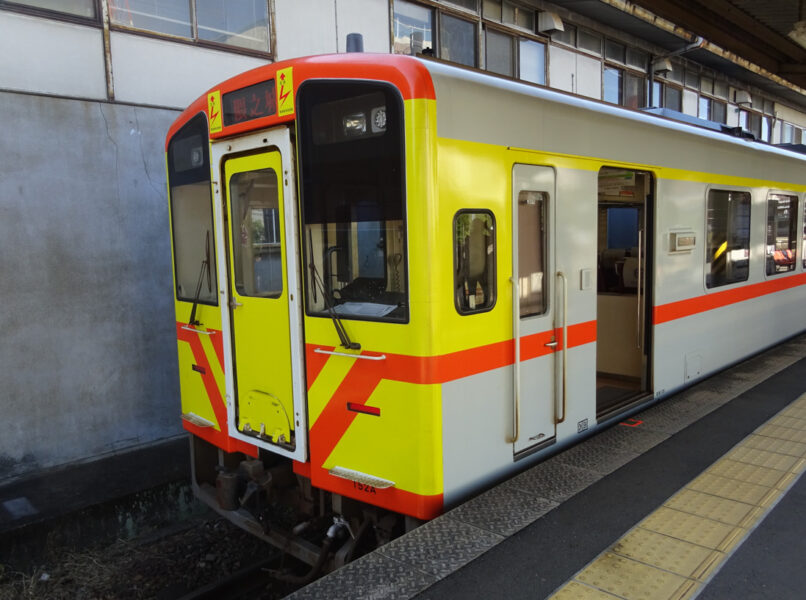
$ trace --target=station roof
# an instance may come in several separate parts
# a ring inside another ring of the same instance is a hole
[[[664,0],[550,0],[553,4],[610,26],[672,52],[681,49],[701,36],[704,40],[702,47],[687,52],[685,56],[696,62],[787,100],[796,108],[806,109],[806,0]]]

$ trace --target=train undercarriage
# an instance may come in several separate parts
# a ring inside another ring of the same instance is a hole
[[[339,568],[419,525],[421,521],[313,487],[309,479],[293,472],[292,460],[262,450],[256,459],[240,453],[228,453],[196,436],[190,435],[193,490],[197,498],[234,524],[312,567],[305,577],[285,577],[302,583]]]

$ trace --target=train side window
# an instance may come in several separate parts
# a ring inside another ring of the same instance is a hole
[[[492,212],[485,210],[462,210],[457,213],[454,220],[454,294],[457,311],[461,314],[469,314],[487,311],[493,307],[496,297],[495,265],[496,261],[495,221]]]
[[[545,272],[547,240],[545,225],[549,198],[546,192],[522,190],[518,196],[518,271],[520,294],[519,302],[520,310],[520,317],[539,315],[545,313],[547,308],[547,284]]]
[[[170,201],[176,296],[178,300],[203,304],[216,305],[218,300],[215,264],[213,221],[207,122],[204,114],[199,114],[178,131],[170,141],[168,147],[168,178],[170,190]]]
[[[794,270],[796,263],[796,239],[798,198],[794,195],[776,194],[770,194],[768,198],[767,229],[766,274],[773,275]]]
[[[711,288],[747,280],[749,273],[750,213],[751,202],[750,193],[727,190],[710,190],[708,194],[707,209],[706,272],[706,287]]]

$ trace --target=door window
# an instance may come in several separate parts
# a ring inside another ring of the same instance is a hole
[[[547,308],[547,280],[545,276],[546,250],[547,237],[545,228],[548,194],[544,192],[521,190],[518,196],[518,271],[520,296],[519,301],[521,317],[544,314]]]
[[[234,287],[239,295],[278,298],[283,291],[281,233],[278,194],[278,180],[275,171],[271,169],[235,173],[230,180],[231,222],[232,226]]]

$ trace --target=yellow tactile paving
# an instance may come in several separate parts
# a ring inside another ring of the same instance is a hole
[[[741,446],[735,448],[725,455],[725,458],[750,464],[785,471],[799,471],[802,467],[798,464],[803,462],[803,459],[780,454],[766,450]]]
[[[577,576],[577,580],[602,590],[629,600],[652,600],[671,597],[688,583],[687,578],[665,571],[611,553],[607,553],[592,563]]]
[[[723,553],[639,527],[634,529],[613,546],[613,552],[618,554],[682,576],[700,579],[706,577],[712,570],[717,561],[721,559]]]
[[[723,458],[715,464],[709,469],[709,473],[720,476],[768,487],[775,487],[790,471],[781,470],[739,461],[728,458]],[[777,455],[783,458],[793,458],[783,455]]]
[[[665,507],[661,507],[640,523],[641,527],[675,538],[717,550],[734,535],[735,526],[722,523],[692,514],[679,511]]]
[[[687,488],[741,502],[758,505],[764,505],[771,488],[715,475],[705,472],[690,483]]]
[[[800,430],[806,430],[806,420],[789,415],[780,415],[768,421],[770,424]]]
[[[756,434],[788,441],[802,441],[804,437],[802,431],[794,429],[768,424],[761,427],[755,431]]]
[[[781,416],[789,416],[802,419],[806,419],[806,408],[801,408],[793,406],[788,408],[781,412]]]
[[[630,600],[681,600],[695,597],[703,584],[723,563],[726,558],[769,511],[774,504],[806,469],[806,393],[758,429],[668,500],[577,574],[574,579],[556,591],[551,598],[561,600],[608,600],[615,597]]]
[[[556,593],[553,597],[557,600],[617,600],[619,597],[595,588],[573,581]]]
[[[745,444],[747,447],[766,450],[780,454],[784,454],[800,458],[806,457],[806,443],[800,443],[792,441],[782,440],[754,434],[745,439]]]
[[[665,503],[667,507],[736,526],[741,525],[748,516],[758,509],[755,505],[739,502],[689,489],[685,489],[679,492]]]

